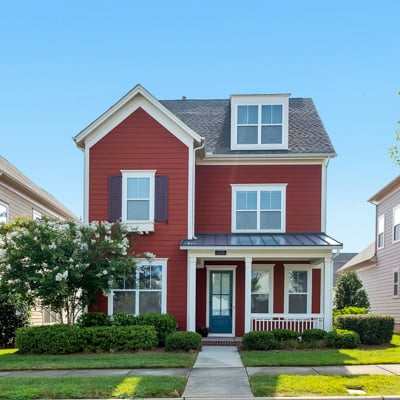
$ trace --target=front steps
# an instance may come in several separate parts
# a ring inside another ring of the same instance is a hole
[[[241,337],[206,337],[202,339],[202,342],[203,346],[235,346],[240,347],[242,339]]]

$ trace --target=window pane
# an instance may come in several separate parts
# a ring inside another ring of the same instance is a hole
[[[133,314],[135,313],[135,295],[136,297],[135,291],[124,292],[120,291],[114,291],[113,294],[113,312],[114,314],[118,313]]]
[[[237,111],[237,123],[240,124],[247,124],[247,106],[238,106]]]
[[[224,273],[221,277],[222,277],[221,284],[221,293],[224,294],[230,293],[230,277],[228,274]]]
[[[237,131],[237,143],[240,144],[257,144],[258,142],[258,127],[256,126],[238,126]]]
[[[255,211],[240,211],[236,212],[236,229],[257,229],[257,212]]]
[[[151,179],[143,177],[145,178],[128,178],[127,181],[127,197],[131,199],[149,198],[150,186],[150,180]]]
[[[251,299],[251,312],[254,313],[268,313],[269,311],[269,294],[252,294]]]
[[[127,205],[127,219],[130,220],[149,220],[149,203],[151,203],[147,200],[128,200]]]
[[[269,293],[269,271],[254,271],[253,269],[252,274],[252,290],[251,288],[252,293]]]
[[[133,274],[128,276],[122,277],[118,277],[113,284],[113,289],[134,289],[136,288],[135,279],[135,275]]]
[[[161,291],[153,291],[149,292],[145,291],[143,291],[139,293],[139,312],[140,314],[145,313],[161,313]]]
[[[293,271],[289,271],[289,293],[307,293],[307,271],[299,271],[291,270]]]
[[[236,193],[236,209],[239,210],[256,210],[257,208],[257,192],[255,191],[242,191]]]
[[[262,124],[282,124],[282,105],[265,105],[263,106],[262,107]]]
[[[394,225],[400,224],[400,207],[398,207],[394,209],[394,222],[393,220]]]
[[[394,227],[394,240],[399,240],[400,238],[400,224],[396,225]]]
[[[221,295],[221,300],[220,302],[221,306],[220,315],[227,316],[231,315],[230,314],[231,307],[230,306],[230,295]]]
[[[146,265],[139,268],[139,289],[162,289],[162,267],[160,266]]]
[[[212,276],[212,293],[215,294],[219,294],[221,291],[221,274],[215,273],[213,273]]]
[[[212,314],[213,316],[217,316],[221,315],[221,300],[220,295],[213,295],[212,298],[212,306],[211,304]]]
[[[281,192],[279,191],[261,191],[260,196],[260,209],[263,210],[268,210],[272,209],[279,210],[281,209]]]
[[[260,229],[281,229],[281,212],[279,211],[261,211],[260,214]]]
[[[384,235],[383,233],[379,233],[378,236],[378,248],[381,247],[383,247],[384,243]]]
[[[280,125],[274,125],[272,126],[262,126],[261,129],[261,143],[264,144],[281,144],[282,142],[282,126]]]
[[[289,313],[293,313],[302,314],[307,313],[307,295],[305,294],[290,294],[289,297]]]
[[[281,200],[281,192],[279,191],[275,191],[271,192],[271,209],[276,209],[280,210],[281,208],[282,201]]]

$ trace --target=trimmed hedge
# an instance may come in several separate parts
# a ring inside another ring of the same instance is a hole
[[[327,332],[321,329],[308,329],[304,330],[301,336],[301,338],[302,342],[306,343],[310,343],[318,341],[324,341],[326,338]]]
[[[174,332],[167,335],[165,341],[165,347],[166,351],[181,351],[200,350],[202,346],[202,337],[199,333],[187,331],[181,331],[177,332]]]
[[[335,317],[339,315],[343,315],[352,314],[356,315],[357,314],[367,314],[367,310],[365,307],[361,307],[349,306],[342,309],[336,310],[333,311],[333,316]]]
[[[268,331],[250,331],[252,332],[245,333],[242,339],[242,346],[244,350],[256,350],[263,351],[267,350],[274,349],[278,346],[278,344],[272,332]]]
[[[296,332],[292,330],[288,329],[275,329],[270,332],[272,333],[275,340],[279,342],[290,342],[297,341],[299,334]]]
[[[360,337],[361,343],[366,344],[371,344],[375,345],[379,344],[390,343],[393,334],[394,326],[394,318],[388,315],[368,314],[359,314],[357,315],[339,315],[335,317],[334,324],[337,328],[351,330],[357,332]]]
[[[79,316],[77,322],[77,326],[82,327],[104,326],[109,326],[112,324],[110,318],[105,314],[101,312],[87,312],[89,313],[84,313]]]
[[[16,345],[20,353],[45,354],[67,354],[80,352],[84,350],[88,350],[93,352],[104,351],[122,351],[143,349],[148,350],[156,346],[158,342],[156,330],[153,326],[108,327],[90,327],[84,328],[72,327],[65,325],[51,325],[47,326],[42,326],[23,328],[17,329],[16,341]]]
[[[328,332],[325,339],[326,345],[329,347],[337,349],[348,349],[357,348],[360,344],[360,337],[356,332],[348,330],[336,329],[335,330]]]

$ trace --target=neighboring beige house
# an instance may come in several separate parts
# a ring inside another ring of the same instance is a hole
[[[27,216],[34,219],[44,216],[65,220],[78,220],[78,217],[51,195],[47,192],[35,184],[8,161],[4,158],[0,156],[0,223],[9,222],[20,216]],[[37,310],[33,310],[31,320],[32,324],[39,325],[56,321],[56,316],[50,311],[46,309],[40,309],[38,306]]]
[[[392,315],[395,319],[395,331],[400,333],[400,293],[399,289],[400,267],[400,176],[398,176],[368,200],[368,201],[376,206],[376,240],[355,257],[339,269],[338,273],[355,270],[362,281],[369,298],[371,308],[371,312],[375,313]]]

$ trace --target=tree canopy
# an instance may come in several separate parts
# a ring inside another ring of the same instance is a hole
[[[334,307],[336,310],[340,310],[346,307],[364,307],[367,311],[369,308],[369,300],[366,292],[363,288],[362,280],[358,277],[357,272],[351,271],[339,275],[335,292]]]

